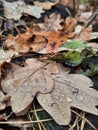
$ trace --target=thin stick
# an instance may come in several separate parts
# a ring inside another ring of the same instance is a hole
[[[92,23],[98,14],[98,10],[97,12],[95,12],[92,16],[84,26],[83,28],[77,36],[77,39],[80,35],[85,29],[86,28]]]
[[[47,119],[34,121],[22,121],[18,122],[12,121],[6,121],[8,122],[4,121],[1,121],[0,124],[28,124],[41,122],[45,122],[53,120],[52,117],[51,119]]]

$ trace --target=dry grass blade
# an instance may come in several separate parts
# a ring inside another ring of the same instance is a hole
[[[82,118],[83,116],[81,123],[80,130],[84,130],[85,122],[86,124],[84,112],[83,115]]]
[[[1,121],[0,124],[28,124],[41,122],[47,122],[52,120],[54,119],[42,119],[44,120],[31,121],[20,121],[22,122],[9,121],[5,122],[7,121]]]
[[[77,125],[80,120],[80,116],[78,114],[77,116],[73,124],[73,125],[70,126],[69,130],[73,130]]]
[[[94,130],[97,130],[93,124],[85,117],[81,116],[80,114],[73,110],[71,110],[73,113],[81,117],[82,120],[85,119],[85,122],[89,124]]]
[[[27,113],[27,116],[30,121],[32,121],[32,119],[30,113]],[[32,124],[31,126],[33,130],[36,130],[33,123]]]
[[[36,110],[34,102],[33,101],[34,113],[34,114],[37,120],[39,120],[39,118],[36,111],[34,110]],[[38,122],[38,124],[39,130],[41,130],[41,124],[43,127],[42,122]]]

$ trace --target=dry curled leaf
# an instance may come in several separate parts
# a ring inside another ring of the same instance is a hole
[[[35,41],[31,42],[31,46],[30,47],[32,51],[36,52],[40,50],[46,46],[46,41],[44,37],[40,35],[36,35],[34,36],[34,40]]]
[[[4,7],[4,16],[9,19],[13,19],[16,20],[20,19],[20,18],[24,12],[25,13],[26,13],[33,16],[37,18],[40,18],[41,17],[41,13],[45,12],[42,10],[42,7],[39,7],[30,5],[26,5],[25,2],[20,0],[15,2],[8,2],[4,0],[2,0]]]
[[[47,32],[49,31],[45,32],[47,31],[42,31],[34,30],[34,34],[37,35],[39,35],[44,36],[44,37],[47,41],[46,49],[48,53],[54,52],[57,51],[60,45],[66,43],[67,41],[67,35],[64,33],[56,31],[51,31]]]
[[[16,52],[25,53],[31,51],[37,51],[43,48],[45,43],[46,43],[45,38],[44,40],[43,36],[39,35],[33,35],[33,31],[32,28],[27,28],[27,31],[25,33],[21,33],[16,36],[10,35],[8,36],[4,44],[4,48],[11,50],[15,50]]]
[[[63,28],[63,26],[59,25],[63,22],[63,18],[62,20],[60,14],[58,14],[52,13],[49,17],[49,19],[46,15],[44,18],[44,23],[41,23],[37,25],[42,29],[40,30],[49,31],[56,31],[64,29]]]
[[[44,93],[48,93],[52,91],[54,87],[54,83],[52,79],[51,74],[46,70],[44,70],[44,67],[48,64],[43,62],[41,62],[35,59],[29,59],[25,61],[27,65],[26,67],[20,67],[16,65],[12,64],[12,70],[10,70],[10,71],[6,77],[2,80],[1,85],[3,92],[5,92],[7,96],[9,96],[11,97],[11,101],[12,111],[17,115],[22,115],[26,113],[32,102],[35,96],[38,92]],[[17,68],[15,69],[13,69],[13,68]]]
[[[59,1],[60,0],[57,0],[54,2],[47,1],[45,2],[34,1],[34,5],[36,6],[40,6],[44,9],[46,10],[50,10],[52,6],[56,5]]]
[[[50,33],[47,32],[45,36],[48,41],[46,48],[48,53],[49,51],[49,53],[57,51],[57,50],[61,44],[62,44],[66,43],[67,39],[67,38],[66,34],[61,34],[57,32],[48,32]]]
[[[77,20],[76,19],[71,17],[67,17],[65,21],[65,28],[64,26],[65,30],[66,33],[73,32],[75,27],[77,23]]]
[[[70,123],[71,119],[71,107],[79,108],[80,109],[93,114],[98,115],[98,111],[97,108],[94,107],[98,105],[98,92],[92,88],[91,88],[93,85],[92,81],[87,77],[83,75],[77,74],[69,74],[65,72],[67,71],[62,70],[63,65],[62,67],[59,67],[59,74],[53,75],[52,75],[55,82],[55,87],[53,91],[49,94],[38,94],[37,98],[42,107],[49,113],[58,124],[62,125],[66,125]]]

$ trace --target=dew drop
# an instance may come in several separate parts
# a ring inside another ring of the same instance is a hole
[[[13,7],[11,8],[14,10],[17,8]]]
[[[53,97],[57,100],[59,100],[59,97],[57,96]]]
[[[47,105],[51,107],[55,104],[55,103],[56,102],[51,102],[51,103]]]
[[[66,100],[68,103],[72,102],[72,98],[68,97],[67,99],[66,97]]]

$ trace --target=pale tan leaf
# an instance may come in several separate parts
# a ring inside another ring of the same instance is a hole
[[[5,109],[8,104],[7,105],[7,101],[8,101],[10,97],[5,95],[4,95],[2,91],[0,91],[0,110],[1,110]]]
[[[93,42],[89,42],[87,45],[91,47],[96,50],[98,50],[98,43]]]
[[[48,93],[52,91],[54,87],[54,83],[52,79],[51,74],[46,70],[43,68],[48,64],[43,62],[41,62],[36,59],[28,59],[26,62],[27,66],[25,67],[17,67],[17,69],[13,70],[14,66],[12,63],[12,72],[11,69],[9,73],[4,80],[2,80],[1,84],[2,90],[6,93],[8,94],[6,95],[11,97],[11,101],[12,111],[17,115],[22,115],[26,113],[32,102],[35,96],[38,92],[44,93]]]
[[[44,9],[46,10],[50,10],[52,6],[56,5],[59,1],[60,0],[56,0],[54,3],[49,1],[44,2],[34,1],[34,5],[36,6],[40,6]]]
[[[46,66],[43,68],[48,71],[52,74],[58,74],[59,73],[58,69],[57,64],[56,62],[51,62]]]
[[[41,17],[41,13],[45,12],[42,10],[42,7],[33,6],[29,5],[27,5],[22,1],[21,0],[14,2],[11,3],[4,0],[1,2],[3,2],[4,8],[4,14],[6,18],[11,19],[17,20],[21,18],[19,17],[21,17],[23,13],[26,13],[33,16],[37,18],[40,18]]]
[[[1,47],[0,50],[0,63],[5,62],[3,61],[9,62],[10,62],[10,61],[13,56],[13,55],[17,55],[17,52],[16,52],[12,50],[8,51],[9,50],[3,50]]]
[[[83,26],[80,32],[80,34],[77,34],[76,39],[80,39],[84,41],[89,41],[91,39],[92,35],[92,25],[90,25],[90,26],[84,29]]]
[[[63,22],[63,18],[62,20],[60,14],[58,14],[52,13],[49,17],[49,18],[46,16],[45,16],[43,25],[42,23],[38,24],[38,26],[42,29],[40,30],[49,31],[56,31],[64,29],[63,28],[63,26],[59,25]]]
[[[62,69],[63,65],[62,67],[59,67],[60,73],[56,75],[53,75],[53,78],[55,82],[55,87],[51,94],[38,94],[37,98],[39,102],[42,106],[53,118],[58,124],[62,125],[66,125],[70,123],[71,119],[71,107],[74,107],[96,115],[98,115],[98,111],[97,108],[94,107],[98,105],[98,91],[97,91],[90,87],[94,86],[93,85],[92,81],[87,77],[83,75],[77,74],[68,74],[63,70]]]
[[[59,2],[61,5],[73,7],[73,0],[60,0]]]

